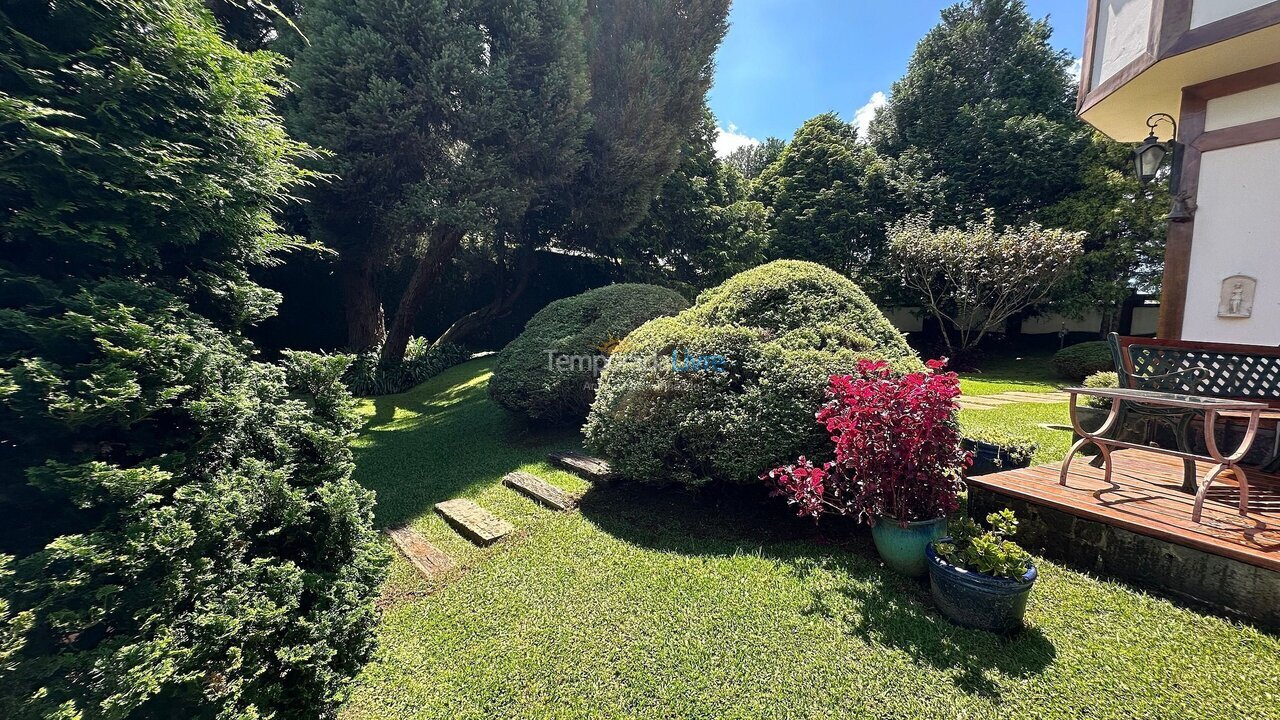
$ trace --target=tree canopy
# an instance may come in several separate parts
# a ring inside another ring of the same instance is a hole
[[[747,180],[754,180],[770,165],[779,157],[786,146],[786,142],[780,138],[768,137],[762,143],[745,145],[732,151],[724,158],[724,162],[738,170]]]
[[[1023,0],[967,0],[943,10],[941,22],[920,41],[903,78],[894,83],[887,105],[879,111],[871,125],[870,140],[881,153],[896,156],[912,148],[929,161],[924,173],[945,177],[945,206],[939,209],[940,220],[974,219],[993,208],[1000,222],[1015,222],[1059,200],[1079,186],[1079,157],[1088,143],[1088,131],[1074,115],[1074,83],[1069,73],[1072,56],[1049,45],[1051,29],[1047,20],[1032,20]]]
[[[832,112],[807,120],[773,164],[766,168],[757,179],[753,196],[770,209],[772,226],[768,255],[776,259],[796,259],[817,262],[863,281],[866,269],[882,255],[883,224],[877,213],[876,200],[867,193],[866,175],[877,154],[872,148],[857,141],[857,132],[854,126],[841,120]]]
[[[629,272],[641,278],[660,279],[673,284],[699,290],[715,285],[733,275],[763,262],[765,246],[768,240],[766,211],[762,204],[745,197],[747,182],[734,168],[716,157],[713,145],[717,125],[709,110],[705,110],[701,121],[693,129],[680,151],[680,164],[664,181],[645,218],[630,234],[617,242],[620,257],[627,266],[636,265]]]

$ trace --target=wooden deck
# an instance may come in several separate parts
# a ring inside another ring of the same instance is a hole
[[[1059,484],[1059,465],[1045,465],[968,478],[969,485],[1038,505],[1052,508],[1071,515],[1274,571],[1280,573],[1280,477],[1251,470],[1249,513],[1243,517],[1237,513],[1238,493],[1234,480],[1228,476],[1215,481],[1204,503],[1202,523],[1196,524],[1190,520],[1195,497],[1181,491],[1182,469],[1181,460],[1139,450],[1113,451],[1114,467],[1111,484],[1104,483],[1102,469],[1093,467],[1084,456],[1074,460],[1066,487]],[[1199,465],[1201,478],[1209,466]]]

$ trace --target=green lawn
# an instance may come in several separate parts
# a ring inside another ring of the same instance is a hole
[[[1069,383],[1057,377],[1051,363],[1052,354],[1041,352],[1029,352],[1018,356],[988,358],[981,363],[980,371],[960,373],[963,393],[970,395],[988,395],[1011,391],[1028,392],[1051,392]]]
[[[1038,448],[1032,463],[1037,464],[1059,462],[1071,446],[1072,438],[1067,402],[1052,404],[1014,403],[989,410],[961,410],[960,424],[964,429],[1004,431],[1035,442]],[[991,395],[1007,392],[1051,392],[1070,383],[1057,376],[1051,362],[1052,354],[1031,352],[1020,356],[987,358],[979,371],[961,373],[961,388],[965,395]]]
[[[387,585],[379,651],[359,679],[344,712],[345,718],[989,718],[1280,718],[1280,639],[1045,562],[1030,604],[1031,629],[1010,640],[953,627],[932,611],[924,586],[882,571],[864,533],[832,523],[820,528],[793,518],[759,492],[701,494],[616,484],[593,488],[542,463],[546,450],[576,443],[575,433],[543,434],[512,421],[488,401],[484,387],[491,359],[462,364],[409,393],[366,403],[369,424],[357,450],[359,480],[379,491],[379,523],[410,522],[460,563],[456,572],[429,586],[398,557]],[[486,550],[476,550],[433,517],[432,502],[467,496],[518,525],[519,533]],[[580,510],[558,514],[540,509],[498,483],[503,472],[528,469],[574,491],[586,491]]]

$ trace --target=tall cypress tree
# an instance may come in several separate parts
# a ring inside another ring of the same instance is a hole
[[[864,281],[864,272],[875,258],[883,237],[882,229],[865,187],[868,166],[875,157],[875,150],[857,141],[856,128],[830,112],[807,120],[775,162],[764,170],[756,181],[755,196],[771,210],[772,226],[769,256],[775,259],[798,259],[818,262]]]
[[[705,95],[712,82],[715,51],[727,30],[728,0],[589,0],[588,9],[591,85],[590,113],[593,122],[586,136],[586,161],[570,188],[562,212],[569,217],[569,227],[557,233],[562,243],[610,254],[610,244],[630,231],[645,216],[664,179],[680,163],[680,149],[693,128],[702,120]]]
[[[349,442],[358,423],[341,380],[345,360],[293,353],[285,368],[258,362],[240,329],[272,313],[279,296],[251,283],[247,269],[296,243],[277,228],[272,213],[307,176],[295,165],[309,149],[288,139],[272,107],[284,84],[276,55],[243,53],[224,41],[198,0],[22,0],[6,3],[0,18],[0,192],[7,210],[0,218],[0,623],[0,717],[325,717],[332,714],[347,680],[370,653],[383,554],[372,526],[372,495],[352,482]]]
[[[941,22],[920,41],[903,78],[894,84],[889,101],[872,122],[870,136],[878,151],[894,157],[912,148],[929,161],[923,172],[945,176],[947,201],[939,210],[939,219],[980,218],[984,208],[993,208],[1001,221],[1013,222],[1055,202],[1078,187],[1080,156],[1088,142],[1088,132],[1073,113],[1074,85],[1068,71],[1072,59],[1069,53],[1053,49],[1049,42],[1051,30],[1047,20],[1032,20],[1023,0],[968,0],[943,10]]]
[[[701,120],[694,128],[681,148],[679,165],[663,182],[644,219],[626,236],[617,242],[620,260],[639,278],[663,281],[698,290],[718,284],[729,277],[763,262],[768,235],[765,208],[760,202],[745,198],[747,182],[736,169],[716,157],[713,145],[716,133],[716,123],[709,109],[705,109]]]
[[[588,93],[581,0],[318,0],[307,4],[299,23],[309,43],[297,51],[291,77],[298,86],[290,123],[303,138],[333,152],[324,168],[337,177],[314,188],[311,214],[316,234],[340,253],[350,343],[359,350],[380,347],[385,360],[401,358],[421,305],[467,233],[484,233],[522,216],[541,187],[558,183],[579,167]],[[388,326],[383,320],[381,281],[405,262],[409,276]]]

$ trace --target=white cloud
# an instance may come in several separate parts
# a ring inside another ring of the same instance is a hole
[[[853,122],[857,129],[859,139],[865,142],[868,138],[869,127],[878,110],[887,104],[887,95],[881,91],[877,91],[871,97],[868,102],[855,111]]]
[[[1082,58],[1076,58],[1070,66],[1068,70],[1069,74],[1076,83],[1080,82],[1082,74]]]
[[[739,133],[736,125],[730,123],[727,129],[717,126],[717,136],[714,142],[714,147],[717,157],[724,157],[741,147],[755,145],[759,145],[760,141],[743,133]]]

